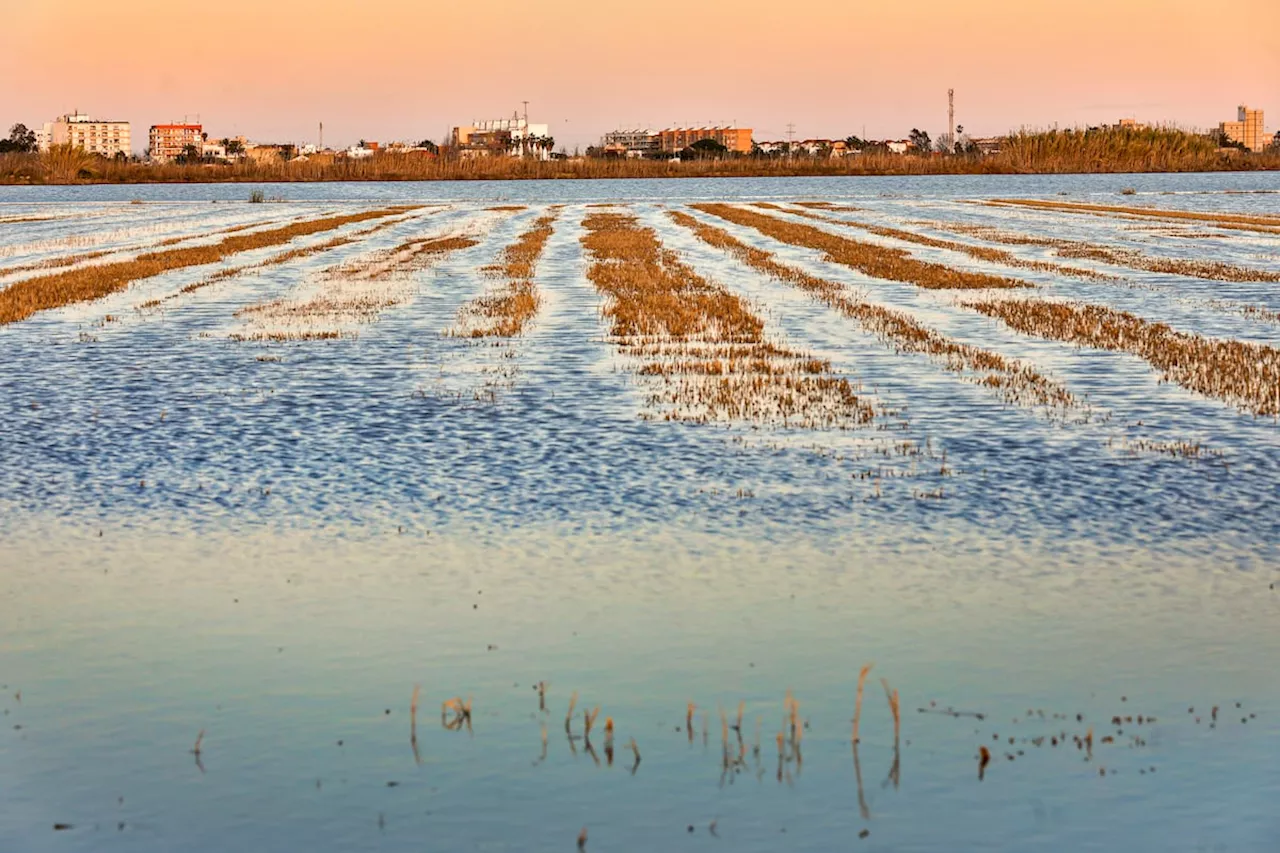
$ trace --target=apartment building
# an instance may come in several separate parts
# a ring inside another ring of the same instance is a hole
[[[607,133],[602,137],[600,149],[607,155],[639,158],[655,155],[661,151],[659,136],[656,132],[646,129],[634,129],[630,130],[619,130]]]
[[[155,125],[151,126],[149,133],[149,150],[151,160],[157,162],[169,162],[183,155],[189,145],[195,148],[197,158],[204,155],[204,134],[201,124],[176,123]]]
[[[701,140],[710,139],[722,145],[730,151],[749,155],[752,148],[752,132],[750,128],[719,127],[702,127],[700,128],[669,128],[659,132],[659,147],[663,153],[675,154]]]
[[[130,123],[126,121],[108,121],[95,119],[79,112],[62,116],[52,122],[45,123],[42,132],[38,135],[41,151],[47,150],[51,145],[68,145],[105,157],[130,156],[132,150]]]
[[[1247,149],[1254,152],[1260,152],[1266,148],[1268,141],[1264,133],[1264,114],[1261,109],[1252,110],[1242,104],[1238,109],[1238,117],[1236,121],[1220,123],[1219,131],[1225,139],[1242,144]]]
[[[449,144],[464,156],[508,155],[513,156],[530,156],[549,160],[551,139],[549,125],[530,123],[526,118],[516,115],[509,119],[478,120],[469,125],[453,127]]]

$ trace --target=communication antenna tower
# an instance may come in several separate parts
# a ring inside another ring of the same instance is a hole
[[[949,144],[954,145],[955,141],[955,127],[954,104],[954,88],[948,89],[948,120]]]

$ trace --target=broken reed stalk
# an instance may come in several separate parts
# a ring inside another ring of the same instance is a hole
[[[198,734],[197,738],[191,751],[197,757],[201,755],[202,741],[206,730],[201,729]]]
[[[737,721],[733,728],[741,734],[743,719],[745,708],[745,700],[740,700],[737,712]]]
[[[584,709],[583,715],[584,719],[584,738],[589,739],[594,723],[600,711],[598,704],[593,710]]]
[[[758,231],[780,242],[823,252],[828,261],[847,266],[873,278],[909,283],[925,289],[1000,289],[1033,287],[1029,283],[1005,277],[954,269],[944,265],[918,260],[904,250],[852,240],[815,227],[727,204],[704,203],[692,205],[694,209]]]
[[[884,689],[894,722],[894,733],[895,749],[900,737],[900,724],[901,720],[898,691],[895,689],[891,689],[887,679],[881,678],[881,682]]]
[[[853,727],[852,740],[855,745],[860,741],[859,732],[860,717],[862,704],[863,692],[866,679],[874,664],[865,664],[860,671],[857,687],[855,710],[855,714],[853,720]]]
[[[567,734],[571,731],[571,724],[578,696],[576,689],[571,695],[567,714],[566,714],[564,726]]]
[[[742,242],[723,229],[712,226],[679,211],[670,211],[669,216],[679,224],[692,230],[698,238],[709,245],[727,252],[750,267],[809,294],[814,299],[848,316],[896,352],[922,353],[940,363],[943,368],[960,374],[963,378],[999,392],[1009,403],[1039,405],[1056,408],[1066,408],[1075,404],[1074,398],[1066,388],[1048,379],[1028,366],[1007,358],[999,353],[956,341],[922,325],[907,313],[890,309],[855,298],[842,284],[811,275],[797,267],[778,262],[772,254]],[[879,498],[879,483],[877,479],[875,495]]]
[[[133,282],[183,268],[215,263],[231,255],[285,243],[297,238],[372,219],[390,216],[413,209],[409,207],[395,207],[352,214],[304,221],[279,228],[229,236],[214,244],[170,249],[141,255],[131,260],[73,269],[16,282],[0,291],[0,325],[24,320],[38,312],[79,302],[95,300],[125,289]]]

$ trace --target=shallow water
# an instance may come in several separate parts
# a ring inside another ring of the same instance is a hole
[[[702,244],[665,214],[698,200],[841,200],[864,210],[823,214],[979,243],[913,222],[949,221],[1261,269],[1280,269],[1280,235],[972,204],[985,197],[1060,198],[1104,204],[1280,215],[1280,185],[1269,175],[1140,176],[284,185],[266,188],[281,203],[248,206],[246,185],[1,189],[0,220],[0,270],[94,250],[128,257],[163,239],[215,242],[218,230],[414,201],[433,204],[358,242],[179,293],[218,268],[268,259],[279,247],[149,279],[98,302],[48,311],[0,332],[0,850],[571,849],[585,825],[588,850],[651,850],[725,844],[733,849],[1272,850],[1280,840],[1280,688],[1273,671],[1280,654],[1280,427],[1169,383],[1138,357],[1027,337],[961,306],[962,294],[879,281],[699,213],[699,218],[949,335],[1034,365],[1087,403],[1073,418],[1017,406],[927,359],[888,348],[844,316]],[[847,431],[646,421],[645,389],[608,335],[579,241],[588,203],[619,200],[699,273],[750,299],[771,338],[830,360],[881,412],[868,428]],[[960,268],[1011,275],[1041,286],[1043,296],[1107,305],[1190,332],[1280,346],[1280,324],[1231,307],[1280,310],[1277,284],[1215,281],[1063,260],[1119,276],[1107,283],[1014,268],[812,221],[815,226]],[[327,292],[330,271],[416,238],[467,232],[480,243],[395,278],[375,322],[350,322],[338,341],[238,341],[244,307]],[[463,305],[493,285],[479,271],[552,203],[566,204],[536,271],[544,306],[523,337],[500,344],[447,335]],[[563,731],[571,692],[581,708],[599,706],[618,726],[611,767],[599,722],[591,751]],[[802,752],[779,765],[776,741],[788,688],[800,701]],[[451,696],[475,697],[471,732],[444,729],[435,711]],[[1139,441],[1197,441],[1216,454],[1190,460],[1127,448]],[[856,767],[849,734],[858,669],[872,660]],[[742,754],[732,730],[726,775],[718,705],[732,718],[745,701]],[[901,693],[902,733],[894,768],[893,728],[879,676]],[[410,741],[409,700],[421,686],[416,758]],[[1037,246],[1000,246],[1025,259],[1055,259]],[[693,744],[683,730],[686,702],[699,705]],[[363,229],[364,223],[298,241],[305,246]],[[525,211],[487,211],[498,200],[530,205]],[[994,757],[978,781],[978,746]],[[532,685],[550,682],[544,714]],[[985,719],[933,713],[951,705]],[[1092,756],[1074,744],[1092,728]],[[0,274],[0,289],[33,273]]]

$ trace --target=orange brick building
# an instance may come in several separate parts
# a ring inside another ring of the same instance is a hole
[[[201,124],[163,124],[150,127],[149,138],[150,156],[152,160],[162,162],[173,160],[182,155],[188,145],[194,146],[201,156],[203,152],[203,132]]]
[[[696,142],[705,139],[711,139],[733,152],[748,154],[752,147],[752,132],[750,128],[710,127],[701,128],[678,128],[666,129],[659,132],[660,149],[666,153],[677,153]]]

